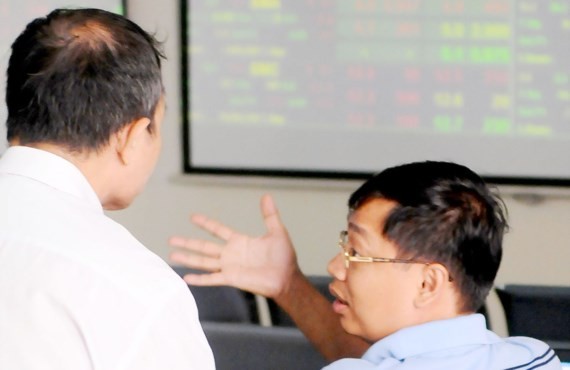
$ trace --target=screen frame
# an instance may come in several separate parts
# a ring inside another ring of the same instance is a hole
[[[309,170],[284,170],[269,168],[235,168],[200,166],[192,164],[191,147],[192,127],[189,113],[191,108],[189,97],[191,86],[191,75],[190,68],[191,58],[188,51],[190,43],[190,20],[188,16],[192,0],[179,0],[179,12],[181,64],[181,101],[183,173],[197,175],[215,175],[244,176],[309,179],[351,180],[356,179],[366,179],[375,174],[371,172],[329,171],[315,169]],[[550,187],[570,187],[570,173],[568,178],[538,177],[492,176],[481,175],[485,181],[492,184],[502,185]]]

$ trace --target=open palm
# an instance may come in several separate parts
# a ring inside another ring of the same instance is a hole
[[[194,215],[191,219],[193,223],[220,239],[220,242],[215,242],[176,236],[171,238],[169,244],[177,248],[170,256],[172,261],[192,268],[205,271],[205,274],[189,274],[183,277],[188,284],[204,286],[227,285],[272,298],[277,296],[284,290],[294,274],[300,273],[296,259],[296,255],[287,231],[281,220],[277,209],[272,198],[266,194],[261,200],[261,210],[267,232],[263,236],[253,237],[240,233],[221,223],[202,215]]]

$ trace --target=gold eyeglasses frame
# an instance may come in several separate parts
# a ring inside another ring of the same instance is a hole
[[[436,262],[429,262],[412,259],[388,258],[379,257],[357,256],[351,255],[348,248],[348,230],[342,230],[339,235],[339,239],[338,244],[342,251],[344,258],[345,268],[349,270],[350,262],[365,263],[381,262],[382,263],[392,263],[415,264],[422,264],[428,266]],[[450,274],[449,281],[454,281]]]

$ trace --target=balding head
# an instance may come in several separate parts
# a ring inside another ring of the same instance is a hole
[[[59,145],[73,151],[86,151],[96,150],[107,143],[111,135],[130,122],[143,117],[152,118],[163,91],[160,68],[161,53],[155,39],[134,23],[119,15],[96,9],[57,9],[44,18],[39,18],[30,23],[13,44],[7,75],[8,140],[24,145],[44,142]]]

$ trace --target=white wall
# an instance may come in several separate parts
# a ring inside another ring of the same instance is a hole
[[[157,1],[141,0],[129,0],[128,7],[130,17],[148,31],[157,31],[159,37],[166,39],[166,51],[168,59],[163,69],[169,107],[164,128],[164,150],[156,171],[145,191],[130,209],[112,214],[114,218],[123,223],[149,247],[161,256],[167,258],[169,251],[166,241],[171,234],[205,236],[187,222],[190,212],[203,212],[245,232],[257,234],[264,231],[257,206],[259,197],[266,192],[274,195],[295,244],[302,269],[309,274],[326,274],[325,264],[337,251],[336,243],[338,232],[344,225],[348,195],[360,182],[325,181],[263,178],[252,178],[182,175],[180,96],[180,82],[178,13],[178,1],[172,0]],[[509,209],[511,230],[506,238],[504,258],[497,280],[497,284],[518,283],[570,285],[570,189],[505,188],[500,188]],[[497,297],[493,294],[489,299],[492,322],[500,334],[507,333]],[[518,196],[522,192],[531,196]]]

